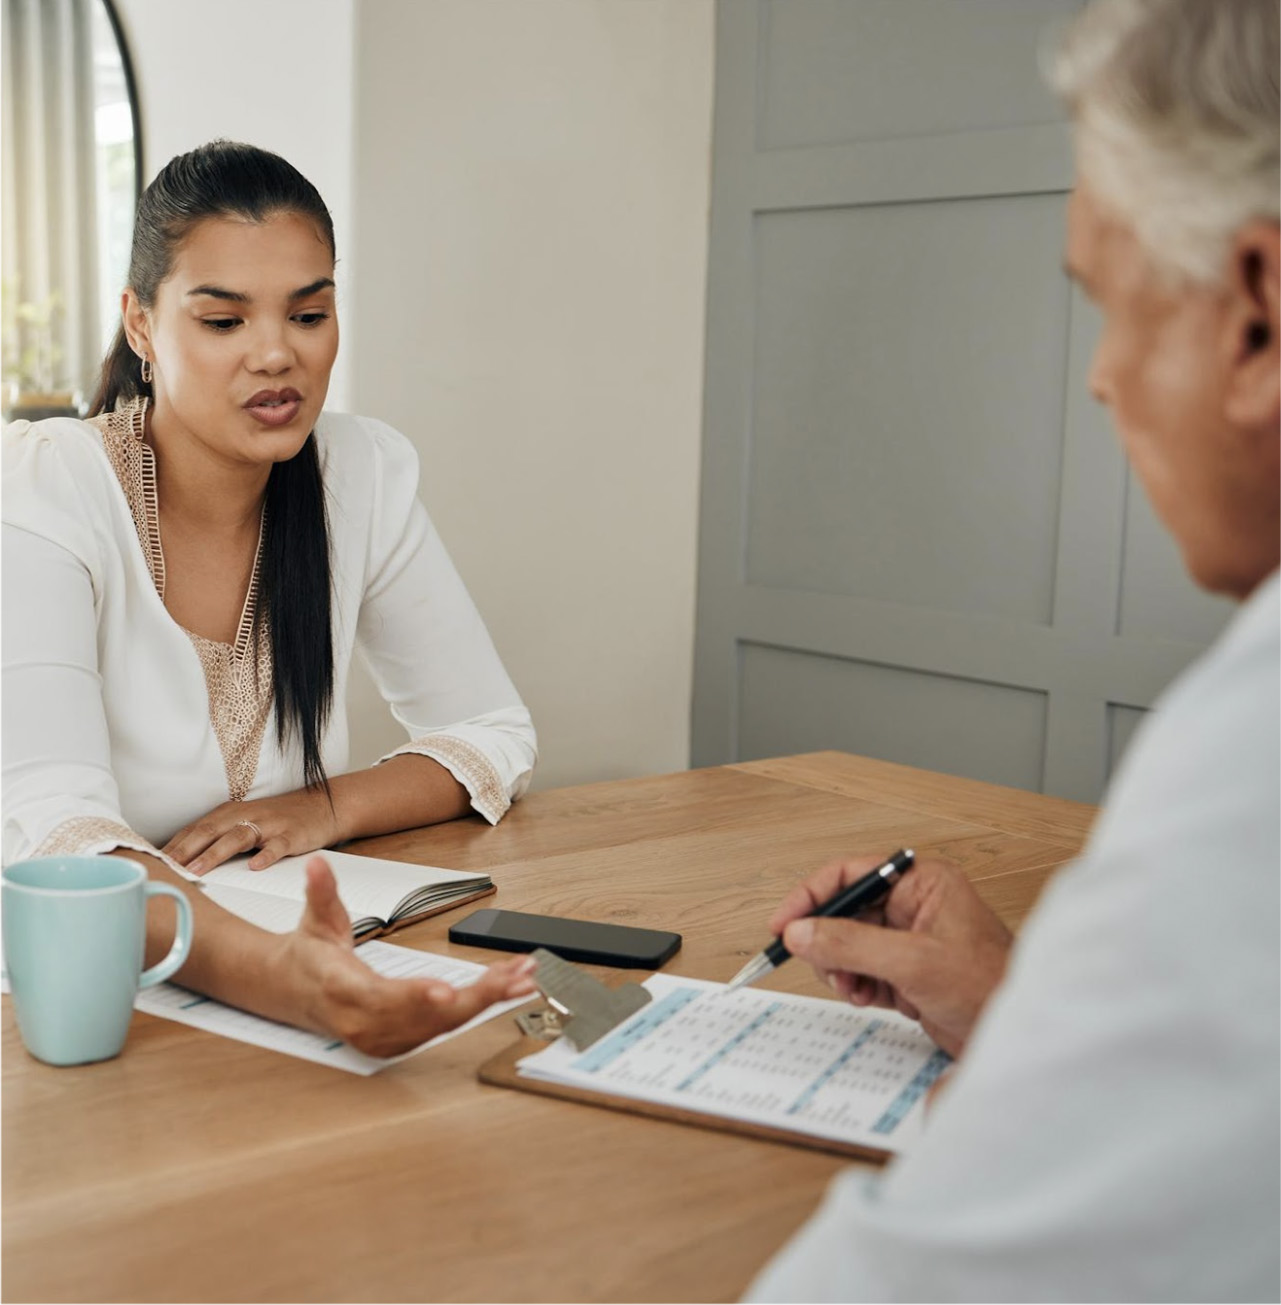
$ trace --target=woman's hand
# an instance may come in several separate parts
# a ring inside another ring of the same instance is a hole
[[[768,928],[781,936],[792,955],[808,961],[840,996],[856,1004],[892,1007],[921,1022],[923,1028],[948,1053],[959,1056],[987,1000],[1003,977],[1013,936],[979,897],[964,874],[949,862],[932,859],[919,861],[895,886],[881,908],[857,920],[838,918],[802,918],[881,862],[880,858],[866,857],[831,863],[792,891],[772,917]]]
[[[428,757],[403,754],[370,768],[332,777],[329,793],[313,787],[253,801],[224,803],[172,836],[163,851],[198,876],[234,857],[259,849],[248,863],[251,870],[265,870],[283,857],[316,851],[344,841],[457,818],[470,810],[470,794],[443,765]]]
[[[333,876],[323,857],[312,857],[307,866],[307,908],[297,930],[281,938],[278,981],[291,1009],[285,1017],[291,1022],[340,1039],[370,1055],[385,1057],[407,1051],[472,1019],[492,1003],[533,994],[534,957],[524,956],[492,966],[472,985],[457,990],[444,981],[426,978],[394,980],[377,974],[355,955],[349,918],[339,898]]]
[[[193,874],[204,874],[231,858],[258,849],[248,864],[251,870],[264,870],[285,856],[306,854],[332,845],[346,838],[336,809],[323,789],[302,789],[278,796],[250,801],[224,803],[175,834],[162,850]]]

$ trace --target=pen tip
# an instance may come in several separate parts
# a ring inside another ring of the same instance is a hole
[[[725,991],[733,991],[754,982],[758,978],[770,972],[774,967],[772,962],[764,953],[760,953],[751,959],[727,984]]]

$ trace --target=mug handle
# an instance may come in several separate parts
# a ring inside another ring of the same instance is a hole
[[[139,988],[151,987],[169,978],[187,959],[192,942],[193,928],[193,916],[190,902],[182,892],[170,885],[148,881],[144,886],[147,897],[167,895],[177,900],[179,918],[174,940],[169,952],[165,958],[141,974],[139,982]]]

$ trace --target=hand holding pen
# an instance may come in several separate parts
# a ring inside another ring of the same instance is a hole
[[[908,848],[893,854],[890,858],[824,901],[806,915],[822,917],[842,917],[853,916],[870,908],[884,899],[902,874],[914,865],[915,853]],[[770,972],[792,955],[781,937],[776,937],[768,946],[749,961],[727,984],[730,990],[747,985]]]
[[[900,872],[872,903],[873,919],[834,918],[817,913],[848,889],[891,864],[868,857],[847,859],[825,866],[793,890],[768,922],[785,951],[810,964],[838,996],[861,1006],[885,1006],[918,1020],[938,1045],[954,1056],[960,1053],[990,995],[1002,979],[1013,936],[978,895],[964,873],[952,863],[928,857],[917,860],[909,874]]]

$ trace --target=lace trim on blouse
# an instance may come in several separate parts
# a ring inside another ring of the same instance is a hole
[[[223,758],[230,799],[243,801],[252,785],[273,697],[273,667],[269,633],[256,625],[256,616],[263,537],[262,524],[252,572],[234,643],[211,640],[184,629],[200,661],[208,692],[210,721]],[[165,564],[160,535],[155,456],[145,439],[145,417],[148,401],[146,397],[122,402],[115,411],[90,420],[102,435],[105,451],[123,490],[154,585],[163,603],[165,595]]]
[[[148,853],[156,857],[184,877],[190,877],[187,871],[124,823],[103,817],[73,817],[58,824],[29,855],[34,858],[68,855],[85,855],[121,847]]]
[[[394,756],[412,754],[427,756],[445,766],[468,791],[474,808],[494,825],[511,806],[506,786],[495,766],[481,750],[465,740],[447,734],[429,734],[413,740],[380,759],[385,761]]]

